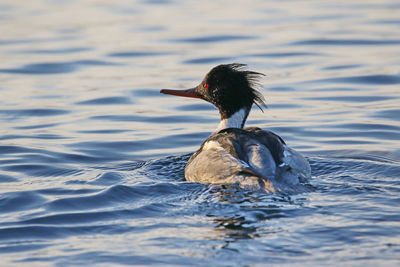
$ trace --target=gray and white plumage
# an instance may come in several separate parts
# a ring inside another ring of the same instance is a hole
[[[246,189],[273,192],[277,191],[286,192],[285,188],[291,188],[291,191],[302,180],[309,178],[311,170],[307,160],[303,158],[300,154],[286,146],[283,140],[274,133],[254,127],[241,129],[237,128],[228,128],[213,134],[208,138],[204,142],[198,151],[192,155],[187,164],[185,170],[185,176],[188,181],[206,183],[231,184],[235,183]]]

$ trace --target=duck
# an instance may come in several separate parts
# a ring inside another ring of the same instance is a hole
[[[213,104],[219,111],[221,121],[215,131],[202,143],[200,147],[189,159],[185,168],[184,174],[187,181],[206,184],[229,185],[234,184],[245,190],[258,191],[269,193],[282,192],[280,193],[294,192],[311,177],[311,168],[308,160],[295,150],[289,147],[281,137],[271,131],[262,129],[258,127],[245,127],[246,120],[254,104],[262,110],[266,107],[265,100],[259,90],[261,86],[260,81],[264,74],[258,72],[247,70],[247,65],[239,63],[218,65],[210,70],[199,85],[193,88],[181,90],[167,89],[162,89],[160,93],[177,96],[201,99]]]

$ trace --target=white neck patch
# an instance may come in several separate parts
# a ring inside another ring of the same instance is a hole
[[[242,125],[243,127],[245,121],[247,118],[249,111],[247,108],[243,108],[236,112],[230,117],[222,120],[215,131],[216,132],[218,132],[224,129],[229,128],[242,128]]]

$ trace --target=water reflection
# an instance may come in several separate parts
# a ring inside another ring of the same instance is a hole
[[[213,239],[223,239],[226,247],[230,244],[237,242],[243,239],[251,239],[264,238],[271,234],[275,234],[284,231],[284,228],[275,222],[281,222],[285,218],[289,218],[293,216],[297,216],[299,210],[307,200],[305,196],[301,195],[294,196],[274,195],[266,195],[262,193],[244,191],[233,185],[219,186],[213,185],[210,193],[217,197],[219,203],[223,203],[224,215],[219,215],[213,211],[206,216],[211,218],[215,226]]]
[[[229,247],[229,244],[237,241],[243,239],[253,239],[259,237],[256,233],[258,226],[250,226],[245,222],[244,218],[217,218],[213,221],[216,226],[215,233],[216,239],[224,239],[225,243],[224,247]]]

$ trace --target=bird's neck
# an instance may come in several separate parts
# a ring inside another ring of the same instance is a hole
[[[218,132],[224,129],[229,128],[243,128],[249,113],[250,109],[251,108],[244,107],[234,113],[229,117],[225,118],[221,116],[221,121],[218,126],[215,132]]]

